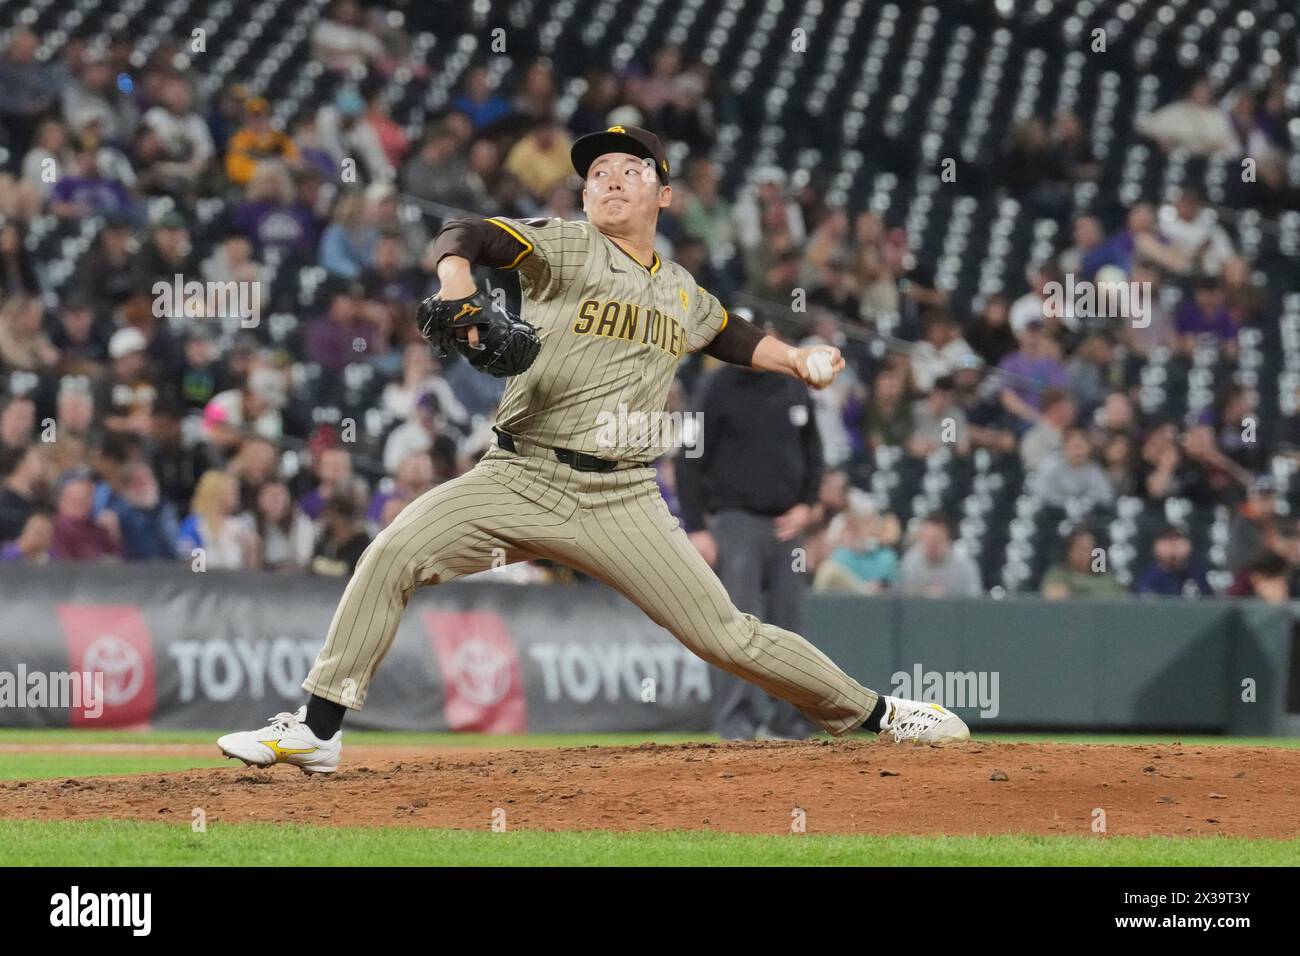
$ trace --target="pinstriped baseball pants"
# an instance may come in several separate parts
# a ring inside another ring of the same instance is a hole
[[[830,733],[839,737],[858,726],[872,712],[878,696],[842,672],[827,656],[800,636],[740,612],[663,502],[650,467],[630,467],[603,474],[577,471],[555,460],[547,451],[519,440],[519,455],[494,446],[470,472],[436,487],[409,504],[364,552],[334,615],[325,644],[303,686],[309,693],[357,709],[363,705],[372,675],[393,642],[403,610],[416,587],[449,581],[506,562],[542,558],[572,567],[618,590],[704,661],[750,681],[772,695],[787,700]]]

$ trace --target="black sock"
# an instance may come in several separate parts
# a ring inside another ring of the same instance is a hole
[[[864,722],[860,725],[860,729],[875,733],[879,733],[881,729],[881,721],[885,714],[886,708],[885,695],[878,695],[877,702],[871,713]]]
[[[304,721],[309,729],[321,740],[329,740],[338,732],[347,709],[344,705],[313,695],[309,700]]]

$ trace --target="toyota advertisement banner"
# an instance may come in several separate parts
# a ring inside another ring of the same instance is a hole
[[[248,725],[304,702],[301,684],[321,646],[343,583],[321,578],[210,571],[201,574],[169,566],[88,567],[73,565],[39,568],[5,566],[0,576],[0,726],[62,726],[228,728]],[[701,731],[710,728],[712,670],[622,597],[597,584],[524,586],[475,580],[416,591],[394,643],[374,677],[364,710],[348,719],[354,728],[505,733],[601,731]]]

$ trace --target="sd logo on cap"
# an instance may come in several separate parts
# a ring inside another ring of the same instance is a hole
[[[599,156],[609,153],[625,153],[654,161],[660,183],[667,186],[669,167],[665,149],[656,135],[642,128],[617,125],[604,130],[580,137],[572,146],[571,157],[575,171],[585,180],[590,166]]]

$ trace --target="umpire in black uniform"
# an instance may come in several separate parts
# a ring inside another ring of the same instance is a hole
[[[683,525],[699,551],[712,566],[739,609],[797,634],[801,631],[802,605],[810,579],[802,547],[802,533],[813,520],[824,463],[809,391],[804,384],[788,377],[764,375],[742,366],[727,365],[702,375],[696,386],[693,409],[703,415],[696,447],[684,449],[677,462],[677,482]],[[779,738],[802,739],[811,735],[815,727],[796,708],[729,674],[714,669],[715,731],[725,739]]]

